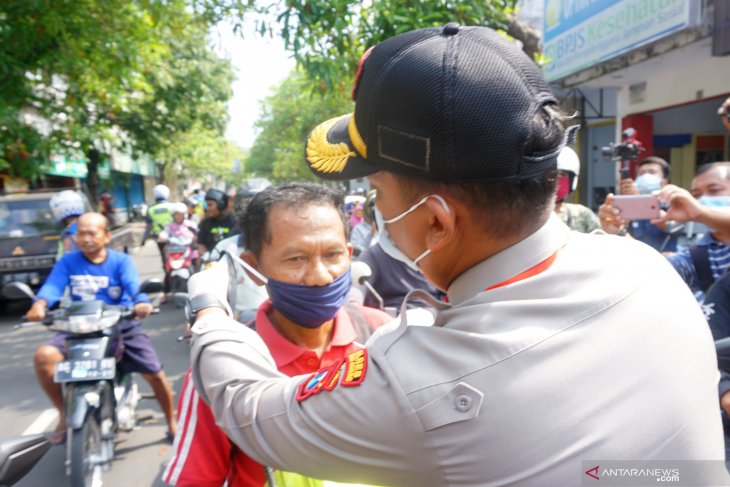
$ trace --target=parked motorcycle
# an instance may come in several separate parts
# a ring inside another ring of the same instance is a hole
[[[33,435],[19,436],[0,440],[0,487],[12,486],[28,473],[32,468],[43,456],[52,445],[46,436],[42,434]]]
[[[65,338],[66,360],[56,363],[54,381],[64,386],[64,410],[68,427],[66,437],[66,472],[70,479],[70,487],[95,486],[101,485],[102,472],[109,469],[115,454],[113,441],[118,430],[129,431],[136,426],[136,409],[140,396],[133,374],[121,372],[118,366],[123,354],[123,339],[119,325],[122,319],[134,317],[133,307],[110,305],[98,300],[72,302],[68,307],[49,311],[43,323],[51,330],[65,332],[69,335]],[[2,288],[2,294],[11,299],[34,298],[34,292],[24,283],[10,283]],[[140,287],[140,293],[158,292],[162,290],[161,280],[146,280]],[[26,323],[18,327],[35,326],[39,323]]]

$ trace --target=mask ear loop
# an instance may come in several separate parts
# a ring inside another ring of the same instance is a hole
[[[430,198],[434,198],[441,203],[447,213],[449,213],[450,209],[448,205],[445,201],[441,196],[436,194],[426,196],[416,203],[409,208],[409,209],[397,216],[388,220],[383,220],[383,224],[389,224],[394,223],[400,220],[415,210],[424,203]]]
[[[258,271],[234,254],[227,250],[224,250],[224,254],[225,254],[235,262],[242,266],[246,270],[260,280],[265,284],[268,284],[268,279],[265,277]]]

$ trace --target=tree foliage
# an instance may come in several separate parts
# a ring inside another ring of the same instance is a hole
[[[94,197],[98,185],[95,168],[111,153],[111,148],[125,146],[154,156],[167,155],[181,161],[174,149],[191,140],[224,145],[223,132],[227,119],[225,105],[231,94],[230,86],[233,76],[229,63],[218,59],[209,48],[206,34],[210,21],[218,14],[195,0],[168,0],[161,2],[146,0],[6,0],[0,3],[0,169],[15,175],[29,176],[39,171],[39,164],[50,159],[51,154],[80,153],[86,156],[89,168],[89,190]],[[231,12],[237,2],[226,0],[226,12]]]
[[[311,77],[321,80],[323,87],[339,87],[354,75],[360,56],[371,46],[403,32],[419,28],[443,25],[450,22],[457,22],[463,25],[479,25],[506,30],[513,21],[513,15],[517,0],[438,0],[424,1],[402,0],[381,0],[369,2],[354,0],[287,0],[283,2],[254,2],[259,16],[257,27],[260,33],[272,35],[275,31],[281,35],[287,48],[292,51],[297,62]]]
[[[349,97],[349,91],[337,90],[322,93],[319,88],[319,82],[309,77],[301,70],[294,70],[262,104],[262,113],[256,125],[259,132],[244,166],[247,174],[267,177],[274,180],[296,180],[315,179],[303,163],[304,153],[303,142],[311,128],[326,119],[352,111],[352,103]]]

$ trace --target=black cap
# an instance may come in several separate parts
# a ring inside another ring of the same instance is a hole
[[[484,27],[465,27],[451,23],[441,28],[428,28],[407,32],[380,43],[365,53],[358,68],[353,95],[356,105],[353,113],[323,123],[312,130],[307,139],[306,158],[310,169],[321,178],[338,180],[362,177],[383,170],[438,181],[468,181],[498,179],[521,179],[538,176],[554,165],[564,142],[548,153],[525,154],[535,114],[546,104],[558,104],[538,66],[516,46],[491,29]]]

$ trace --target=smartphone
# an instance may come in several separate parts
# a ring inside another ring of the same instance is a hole
[[[612,206],[620,210],[620,215],[623,219],[630,220],[647,220],[660,217],[660,203],[655,195],[615,195]]]

